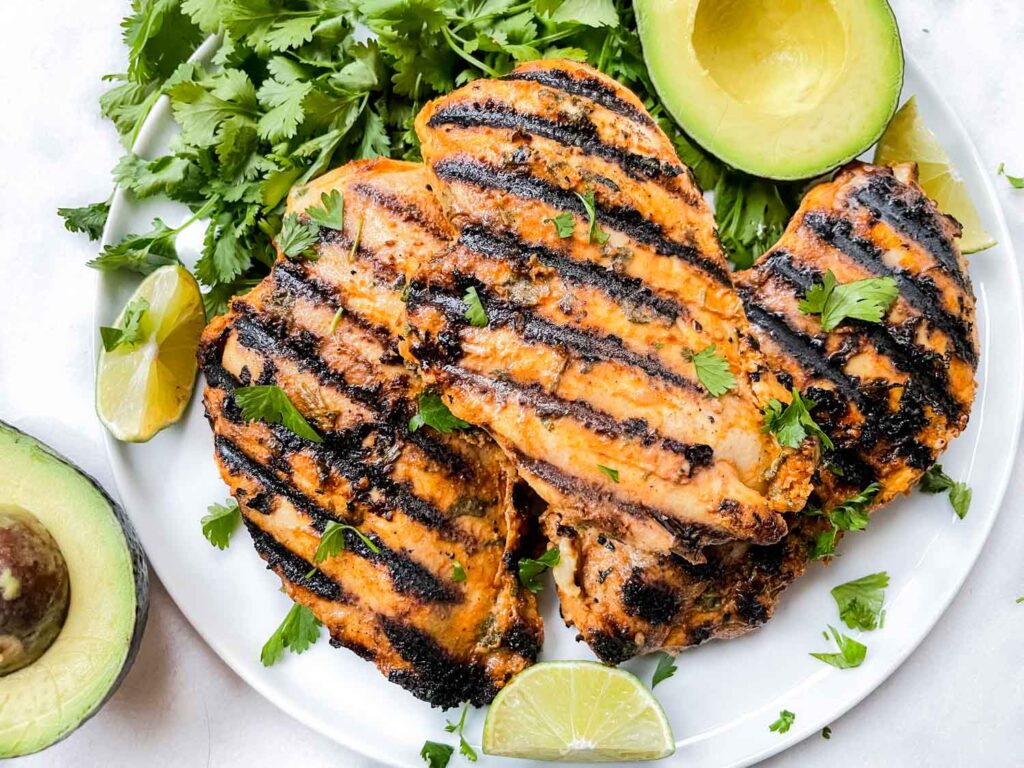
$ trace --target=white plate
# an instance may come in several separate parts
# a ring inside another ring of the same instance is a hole
[[[985,223],[1001,244],[972,258],[971,271],[977,297],[982,351],[978,394],[969,427],[941,459],[951,476],[969,481],[975,494],[969,516],[959,522],[944,496],[915,495],[896,502],[874,518],[867,532],[848,536],[835,563],[827,569],[816,565],[786,593],[771,623],[744,638],[709,644],[682,654],[677,675],[656,688],[678,739],[678,751],[665,764],[702,768],[749,765],[818,732],[879,686],[922,641],[957,593],[982,548],[998,512],[1016,451],[1022,406],[1022,314],[1017,271],[1002,213],[970,140],[956,116],[913,63],[908,63],[905,96],[916,95],[922,112],[965,177]],[[253,687],[289,714],[338,742],[390,765],[421,768],[419,751],[425,739],[444,740],[444,715],[386,681],[374,667],[349,652],[331,648],[324,639],[306,655],[291,656],[268,670],[259,663],[260,647],[290,607],[276,576],[266,571],[241,530],[228,552],[216,551],[201,536],[199,520],[208,505],[228,496],[213,462],[211,435],[196,396],[184,421],[143,446],[107,441],[117,487],[159,577],[182,611],[214,650]],[[838,671],[810,657],[807,652],[830,650],[821,633],[827,623],[838,624],[836,608],[828,590],[834,585],[881,569],[890,573],[886,626],[861,638],[870,647],[867,659],[859,669]],[[174,223],[187,217],[183,208],[168,204],[135,202],[116,194],[105,239],[147,229],[154,214]],[[560,621],[551,587],[541,596],[547,637],[542,659],[593,658]],[[147,121],[136,148],[141,156],[154,156],[174,132],[167,105],[162,102]],[[105,275],[98,300],[97,322],[110,324],[136,280]],[[783,707],[798,714],[793,730],[782,736],[767,730]],[[185,258],[197,255],[202,230],[191,227],[178,241]],[[484,713],[476,712],[470,718],[468,736],[477,744]],[[625,665],[647,680],[654,663],[637,659]],[[525,763],[487,758],[486,764],[524,767]]]

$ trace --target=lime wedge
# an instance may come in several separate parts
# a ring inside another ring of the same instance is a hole
[[[140,284],[116,322],[117,327],[124,327],[128,307],[142,299],[146,308],[139,323],[141,338],[135,343],[121,345],[109,351],[102,349],[99,358],[96,386],[96,405],[99,418],[112,435],[121,441],[140,442],[148,440],[161,430],[179,420],[190,400],[197,372],[196,353],[205,318],[199,285],[183,266],[164,266],[153,272]]]
[[[955,217],[963,226],[960,246],[963,253],[970,254],[992,247],[997,243],[985,230],[964,181],[957,173],[945,151],[923,120],[917,108],[916,100],[912,96],[897,113],[889,125],[877,146],[874,161],[877,165],[892,165],[903,162],[914,162],[918,165],[920,185],[937,204],[942,211]]]
[[[674,737],[664,712],[650,691],[631,673],[594,662],[564,661],[537,664],[520,673],[495,698],[488,711],[483,734],[483,750],[486,754],[537,760],[579,762],[604,762],[654,760],[671,755],[675,748]]]

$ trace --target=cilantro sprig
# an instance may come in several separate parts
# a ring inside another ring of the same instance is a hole
[[[830,450],[834,447],[832,442],[828,436],[813,419],[810,414],[816,404],[813,400],[803,397],[797,388],[791,390],[792,400],[787,406],[773,397],[764,410],[763,432],[775,434],[778,441],[784,447],[795,448],[811,434],[817,437],[825,448]]]
[[[453,415],[441,398],[436,392],[427,391],[421,394],[418,399],[418,412],[410,419],[409,426],[410,431],[414,432],[424,426],[428,426],[443,434],[447,434],[455,430],[467,429],[471,424]]]
[[[736,380],[729,367],[728,362],[724,356],[716,351],[716,345],[712,344],[699,352],[695,353],[689,350],[684,350],[683,355],[685,359],[693,364],[698,379],[712,397],[719,397],[736,386]]]
[[[141,324],[143,318],[150,307],[146,299],[140,297],[129,302],[124,311],[123,320],[119,326],[111,327],[99,327],[101,338],[105,351],[109,353],[122,346],[134,346],[144,340],[144,331]]]
[[[319,638],[321,625],[310,609],[303,605],[294,603],[285,618],[264,645],[261,651],[261,661],[264,666],[270,667],[282,658],[285,648],[296,654],[305,653]]]
[[[317,433],[291,401],[285,391],[276,385],[254,385],[236,388],[233,393],[234,399],[240,409],[242,418],[249,421],[258,420],[273,424],[282,425],[300,437],[320,444],[324,439]]]
[[[892,277],[869,278],[839,285],[831,269],[825,275],[821,284],[816,284],[807,291],[805,298],[800,300],[798,307],[803,314],[820,314],[822,329],[827,332],[832,331],[845,319],[850,318],[878,324],[898,297],[898,285]]]
[[[471,762],[476,762],[478,757],[475,751],[464,737],[463,733],[467,714],[470,706],[468,701],[464,706],[459,719],[457,722],[446,721],[445,732],[457,734],[459,738],[459,750],[461,755]]]
[[[948,491],[950,503],[958,518],[964,519],[968,512],[972,498],[972,491],[966,483],[954,480],[942,470],[941,464],[934,464],[922,476],[919,486],[924,493],[933,494],[943,493]]]
[[[865,576],[836,586],[830,591],[838,606],[840,619],[851,629],[859,629],[865,631],[871,631],[880,627],[884,619],[884,590],[889,586],[889,576],[885,571]]]
[[[583,194],[576,193],[583,205],[589,223],[588,228],[588,242],[604,245],[609,240],[609,235],[599,227],[596,208],[595,194],[592,189]]]
[[[201,519],[202,531],[205,538],[216,548],[223,550],[227,548],[233,533],[241,521],[241,514],[239,506],[236,501],[232,499],[225,505],[215,503],[208,507],[208,514]]]
[[[821,559],[834,554],[837,536],[840,531],[847,532],[863,530],[868,525],[871,503],[881,488],[878,484],[872,483],[857,494],[846,499],[827,512],[820,510],[811,510],[805,514],[812,516],[824,515],[831,525],[829,530],[818,532],[810,553],[812,559]]]
[[[518,562],[518,576],[520,584],[534,594],[539,593],[544,586],[539,578],[545,571],[559,564],[560,560],[560,550],[556,547],[552,547],[539,558],[535,559],[527,558],[520,558]]]
[[[675,657],[668,653],[660,651],[657,655],[658,661],[652,676],[651,686],[652,690],[660,683],[674,675],[677,670],[675,662]]]
[[[380,554],[380,550],[377,544],[357,527],[332,520],[328,522],[320,536],[319,542],[313,558],[313,563],[318,565],[335,556],[346,549],[345,531],[350,531],[356,535],[369,550],[375,554]],[[317,571],[315,567],[307,574],[307,578]]]
[[[867,654],[867,647],[854,639],[840,633],[833,627],[829,625],[831,636],[838,648],[838,652],[823,653],[818,651],[808,654],[825,663],[840,669],[846,669],[858,667],[862,664]]]

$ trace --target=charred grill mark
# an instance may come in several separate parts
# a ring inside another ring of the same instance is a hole
[[[628,501],[597,485],[570,474],[550,463],[513,449],[517,463],[531,473],[564,494],[595,503],[611,502],[619,509],[639,519],[653,519],[671,533],[678,542],[687,548],[695,551],[706,545],[722,543],[732,538],[729,534],[711,526],[698,523],[679,521],[660,509],[638,502]]]
[[[391,192],[379,188],[369,183],[361,182],[351,186],[349,190],[388,212],[393,217],[414,225],[422,229],[438,240],[447,241],[451,236],[451,232],[414,201],[400,197]]]
[[[634,657],[638,653],[639,649],[634,641],[614,634],[601,632],[591,632],[585,638],[587,643],[598,657],[607,664],[617,665]]]
[[[456,378],[463,384],[480,392],[493,392],[504,398],[513,397],[532,409],[539,418],[570,418],[596,434],[634,440],[646,447],[657,445],[662,449],[684,457],[690,464],[690,472],[713,464],[713,452],[710,446],[703,444],[686,444],[653,431],[645,420],[638,418],[620,420],[595,408],[586,401],[569,400],[547,392],[538,384],[534,383],[522,385],[505,380],[496,380],[453,365],[446,365],[441,370]]]
[[[458,242],[474,253],[511,264],[519,270],[527,269],[532,259],[556,271],[560,279],[578,285],[590,286],[600,290],[613,300],[651,309],[663,318],[672,321],[688,314],[684,306],[672,299],[659,295],[638,278],[627,276],[589,261],[579,261],[546,247],[525,242],[512,233],[493,232],[479,227],[466,227],[461,234]]]
[[[655,625],[667,624],[674,618],[680,607],[680,598],[671,588],[666,585],[645,581],[642,568],[633,568],[631,575],[622,588],[622,603],[627,613],[638,617]]]
[[[499,190],[519,198],[538,201],[557,209],[570,211],[586,219],[586,209],[576,193],[521,171],[506,171],[487,164],[462,158],[440,160],[432,168],[442,181],[466,183],[480,188]],[[729,274],[725,267],[704,255],[692,245],[681,243],[667,237],[661,225],[647,218],[635,208],[597,204],[596,215],[600,223],[620,232],[634,240],[649,246],[660,255],[679,258],[700,271],[715,282],[727,286],[731,285]]]
[[[845,322],[849,328],[862,337],[880,353],[889,358],[896,368],[914,377],[944,414],[954,417],[963,409],[951,392],[947,369],[941,355],[915,344],[913,329],[907,332],[886,324],[876,324],[850,319]],[[822,279],[821,274],[813,270],[796,268],[792,263],[790,255],[783,251],[775,251],[759,268],[786,285],[789,291],[801,298],[811,286]]]
[[[890,269],[882,260],[882,251],[873,243],[854,234],[853,225],[849,220],[818,212],[808,212],[800,223],[811,234],[821,241],[839,251],[876,275],[890,277],[896,280],[902,297],[934,327],[946,334],[959,357],[974,368],[977,364],[977,353],[973,342],[971,328],[965,321],[943,309],[937,286],[929,278],[901,270]]]
[[[337,582],[315,568],[313,564],[292,552],[248,519],[243,518],[257,553],[266,561],[268,569],[274,570],[283,579],[311,592],[324,599],[341,603],[351,603],[351,598]]]
[[[612,87],[595,78],[586,76],[576,77],[562,69],[548,69],[544,70],[515,71],[505,76],[504,80],[530,81],[571,95],[585,98],[611,111],[646,127],[654,127],[654,121],[646,112],[620,97]]]
[[[968,281],[960,268],[952,242],[944,233],[927,198],[888,174],[872,174],[865,185],[856,190],[851,197],[874,216],[887,224],[907,239],[916,243],[935,258],[940,267],[966,292],[970,292]]]
[[[527,133],[551,140],[564,146],[580,148],[585,154],[596,156],[621,167],[628,175],[639,180],[669,181],[682,173],[681,167],[650,156],[634,153],[603,141],[598,134],[597,126],[584,114],[560,121],[552,120],[531,113],[519,111],[513,106],[489,98],[483,102],[454,103],[441,108],[431,116],[427,126],[434,128],[444,126],[496,128]]]
[[[387,568],[396,592],[412,595],[422,600],[436,602],[455,602],[459,596],[422,566],[404,555],[383,545],[380,540],[373,537],[380,553],[375,553],[354,533],[346,531],[346,544],[356,555]],[[297,489],[276,479],[269,470],[251,458],[235,444],[222,436],[216,436],[215,449],[218,457],[233,474],[245,477],[262,488],[263,492],[284,498],[296,508],[311,519],[316,530],[323,531],[329,521],[344,522]]]
[[[541,318],[526,308],[517,307],[496,298],[478,286],[477,291],[492,326],[513,328],[525,342],[542,344],[557,349],[571,350],[579,359],[589,362],[613,362],[643,371],[649,377],[667,382],[678,387],[701,393],[696,383],[665,367],[656,356],[639,354],[627,348],[622,339],[614,335],[598,336],[588,331],[560,325]],[[415,285],[410,290],[410,308],[421,302],[431,304],[443,311],[450,327],[457,332],[468,324],[464,317],[465,305],[459,295],[430,291]]]
[[[395,344],[387,328],[376,324],[349,308],[336,287],[309,275],[302,263],[291,261],[277,262],[272,272],[275,287],[288,295],[305,299],[311,302],[324,304],[334,310],[345,307],[346,319],[353,322],[370,335],[384,348],[389,349]]]
[[[410,669],[391,671],[389,679],[405,688],[419,698],[446,709],[460,705],[463,701],[469,701],[476,706],[483,706],[490,702],[497,693],[497,687],[483,667],[473,664],[461,663],[444,650],[433,638],[421,630],[392,618],[382,616],[380,621],[386,637],[398,654],[409,663]]]

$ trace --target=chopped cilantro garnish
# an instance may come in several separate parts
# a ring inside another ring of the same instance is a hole
[[[769,730],[781,734],[788,732],[795,720],[796,715],[792,712],[787,710],[781,710],[779,714],[779,718],[769,726]]]
[[[120,327],[100,327],[101,340],[106,351],[111,352],[121,346],[133,346],[144,340],[144,334],[141,324],[143,317],[149,309],[149,305],[146,299],[140,297],[131,301],[124,310],[124,318]]]
[[[241,520],[241,514],[237,502],[232,499],[226,505],[218,504],[213,504],[208,507],[208,514],[201,519],[203,535],[211,544],[222,551],[229,545],[231,536]]]
[[[935,464],[922,475],[919,488],[925,493],[936,494],[948,491],[950,503],[959,518],[963,519],[968,513],[972,497],[972,491],[966,483],[955,481],[943,471],[941,465]]]
[[[792,388],[792,401],[788,405],[784,405],[778,400],[772,397],[764,411],[764,425],[761,431],[775,434],[778,441],[783,447],[796,448],[810,434],[816,435],[825,448],[830,450],[834,447],[829,437],[811,417],[810,412],[817,404],[812,400],[802,397],[797,388]]]
[[[411,418],[409,424],[409,429],[414,432],[424,426],[429,426],[446,435],[454,430],[465,429],[471,425],[467,422],[454,416],[436,392],[425,392],[419,396],[418,402],[419,412]]]
[[[319,228],[314,222],[301,222],[296,214],[290,214],[284,218],[281,230],[278,237],[278,244],[284,256],[290,259],[311,259],[316,257],[313,248],[319,237]]]
[[[560,550],[556,547],[552,547],[538,559],[522,558],[518,560],[518,575],[520,584],[535,594],[540,592],[543,586],[538,577],[546,570],[555,566],[560,562]]]
[[[870,504],[880,489],[880,485],[872,483],[859,493],[847,499],[826,513],[817,509],[807,514],[818,515],[825,515],[831,524],[831,528],[818,534],[811,552],[812,559],[819,559],[834,554],[837,535],[839,531],[849,532],[862,530],[868,525]]]
[[[457,559],[453,559],[452,566],[453,570],[452,577],[453,581],[458,582],[465,582],[467,578],[467,574],[462,564]]]
[[[1013,176],[1005,172],[1005,164],[1001,163],[998,170],[998,175],[1005,177],[1011,186],[1016,189],[1024,189],[1024,177]]]
[[[469,324],[474,327],[484,327],[488,325],[489,319],[483,306],[481,300],[475,287],[470,286],[467,290],[463,298],[463,300],[467,307],[464,317]]]
[[[420,754],[428,768],[447,768],[454,751],[452,746],[445,744],[427,740],[421,749]]]
[[[553,223],[557,234],[560,238],[568,238],[572,236],[575,228],[575,218],[570,212],[564,212],[552,218],[547,218],[543,221]]]
[[[609,239],[609,235],[599,227],[597,217],[595,197],[593,190],[589,190],[583,195],[577,193],[577,197],[582,201],[589,222],[588,235],[589,242],[603,245]]]
[[[675,662],[675,657],[668,653],[664,652],[660,652],[656,655],[658,659],[656,668],[652,676],[651,686],[652,690],[661,682],[673,676],[677,670]]]
[[[823,283],[812,286],[807,292],[806,297],[799,302],[799,310],[806,314],[820,314],[823,331],[833,331],[846,317],[873,323],[879,323],[898,296],[898,285],[892,277],[869,278],[839,285],[834,275],[830,269],[824,277]]]
[[[264,645],[261,652],[261,661],[264,666],[270,666],[282,659],[285,647],[295,654],[302,654],[318,640],[321,624],[306,606],[296,603],[291,608],[283,621]]]
[[[867,652],[866,646],[851,638],[838,632],[835,628],[829,625],[830,632],[839,650],[839,653],[810,653],[811,656],[823,662],[831,665],[839,669],[857,668],[865,659]]]
[[[344,211],[344,199],[339,190],[335,189],[321,194],[321,205],[308,208],[306,213],[312,221],[320,226],[339,231],[343,231]]]
[[[609,467],[602,465],[597,465],[597,467],[600,471],[606,475],[615,483],[619,483],[619,470]]]
[[[233,393],[234,399],[240,409],[242,418],[246,420],[259,420],[267,423],[282,425],[300,437],[313,442],[320,443],[324,440],[312,427],[290,400],[284,390],[275,385],[256,385],[236,388]]]
[[[725,357],[716,351],[716,345],[712,344],[700,352],[694,353],[688,350],[684,351],[684,358],[693,363],[697,377],[708,392],[714,397],[718,397],[736,386],[736,380]]]
[[[885,588],[889,586],[889,575],[883,571],[835,586],[831,591],[839,609],[840,618],[849,628],[871,631],[879,627],[883,610]]]

